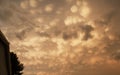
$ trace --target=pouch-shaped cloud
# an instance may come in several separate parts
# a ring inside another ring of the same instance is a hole
[[[117,70],[118,68],[119,70],[119,61],[120,57],[119,54],[120,46],[119,48],[120,43],[119,40],[120,35],[119,31],[119,21],[120,17],[119,12],[119,7],[120,1],[118,0],[1,0],[0,3],[0,26],[2,31],[4,32],[8,39],[11,43],[11,49],[16,52],[19,56],[21,60],[25,65],[24,75],[29,75],[69,75],[78,75],[82,74],[91,75],[100,75],[100,73],[103,75],[109,74],[109,72],[107,72],[112,70],[112,64],[116,65],[112,71],[111,74],[112,75],[115,73],[116,75],[120,74]],[[30,61],[32,60],[36,61],[34,62]]]

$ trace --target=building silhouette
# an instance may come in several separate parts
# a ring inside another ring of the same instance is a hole
[[[11,67],[10,56],[9,47],[9,43],[1,31],[0,32],[0,75],[12,75],[11,71]]]

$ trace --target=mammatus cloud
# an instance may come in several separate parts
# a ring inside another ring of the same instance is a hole
[[[11,50],[15,51],[19,56],[20,60],[24,63],[25,67],[24,74],[27,75],[81,75],[109,75],[116,75],[120,74],[118,70],[120,65],[119,63],[120,55],[119,57],[120,51],[120,46],[119,48],[120,43],[119,40],[120,35],[119,30],[119,19],[120,17],[119,12],[119,7],[120,1],[118,0],[83,0],[50,0],[52,1],[46,0],[1,0],[0,3],[0,27],[3,32],[4,32],[11,44]],[[32,61],[34,60],[35,62]]]

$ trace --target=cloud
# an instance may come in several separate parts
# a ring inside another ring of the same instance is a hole
[[[49,0],[10,0],[12,1],[4,0],[0,0],[0,26],[2,31],[4,32],[8,39],[11,43],[11,49],[17,53],[20,57],[21,61],[24,62],[25,66],[25,74],[32,75],[37,75],[35,74],[42,75],[48,75],[46,74],[55,75],[64,75],[68,74],[75,75],[89,75],[87,74],[96,75],[104,75],[109,74],[108,70],[112,72],[111,75],[114,73],[119,74],[118,70],[118,66],[115,66],[114,70],[113,71],[111,67],[109,67],[113,65],[111,64],[118,65],[119,59],[120,58],[119,53],[120,45],[119,41],[120,33],[119,27],[120,29],[119,22],[120,17],[119,12],[119,5],[120,1],[118,0],[98,0],[100,1],[92,0],[53,0],[49,1]],[[84,13],[81,17],[81,11],[83,12],[87,11],[86,16]],[[84,11],[81,7],[86,7]],[[36,62],[31,62],[31,60],[33,60]],[[106,66],[104,65],[108,64],[110,65]],[[101,70],[105,68],[105,71]],[[75,6],[74,8],[72,7]],[[95,69],[90,69],[93,68]],[[32,71],[31,73],[29,72]]]
[[[89,25],[84,25],[86,26],[80,27],[84,30],[83,31],[85,34],[83,38],[83,40],[89,40],[87,39],[92,38],[92,36],[90,32],[94,30],[94,28]]]

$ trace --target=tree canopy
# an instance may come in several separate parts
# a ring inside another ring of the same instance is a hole
[[[12,75],[22,75],[23,74],[22,71],[24,68],[23,64],[19,61],[17,55],[15,53],[11,52],[10,51],[11,61],[12,73]]]

